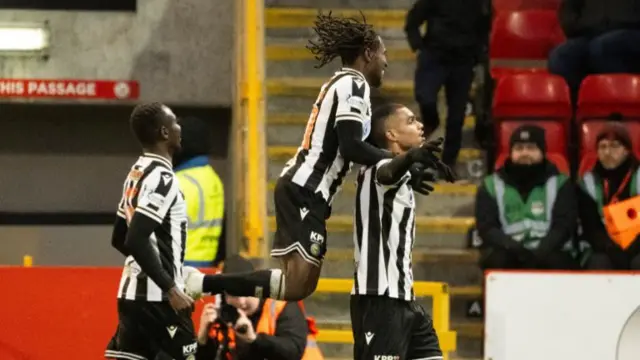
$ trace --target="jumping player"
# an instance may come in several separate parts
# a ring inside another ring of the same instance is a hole
[[[410,183],[411,175],[409,170],[413,163],[421,161],[421,146],[424,141],[422,125],[407,107],[397,104],[387,104],[376,110],[372,117],[372,141],[381,148],[389,150],[396,155],[393,159],[385,159],[372,166],[363,167],[358,176],[354,228],[355,262],[356,266],[351,301],[351,318],[354,341],[354,360],[373,360],[384,354],[388,359],[409,360],[417,359],[426,360],[443,359],[437,336],[430,317],[414,299],[411,251],[415,240],[415,206],[414,193]]]
[[[194,359],[197,344],[191,318],[193,300],[183,292],[184,286],[183,261],[186,238],[187,216],[185,202],[174,173],[171,160],[175,152],[180,149],[181,129],[173,112],[165,105],[158,103],[138,105],[133,111],[130,120],[131,129],[142,146],[143,153],[132,167],[123,185],[123,194],[119,204],[111,244],[126,257],[125,263],[117,294],[119,319],[118,328],[104,355],[111,359],[147,359],[151,360],[176,359]]]
[[[391,157],[391,153],[373,146],[363,140],[370,134],[370,120],[371,114],[370,87],[380,87],[387,66],[386,51],[383,41],[369,24],[354,19],[336,17],[329,15],[318,14],[314,28],[318,41],[310,41],[307,47],[315,56],[321,67],[340,57],[343,66],[322,87],[312,109],[301,144],[294,158],[288,161],[277,182],[274,194],[277,227],[271,256],[282,258],[282,269],[261,270],[253,273],[233,275],[204,275],[197,272],[190,273],[186,283],[190,294],[226,292],[238,296],[268,297],[290,301],[301,300],[314,292],[319,278],[323,259],[327,248],[326,220],[330,217],[331,204],[353,164],[374,165],[384,158]]]

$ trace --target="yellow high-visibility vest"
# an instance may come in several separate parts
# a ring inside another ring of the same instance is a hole
[[[224,212],[224,185],[211,166],[207,165],[191,167],[175,172],[180,182],[180,187],[184,195],[187,208],[187,214],[189,220],[185,253],[185,265],[200,267],[212,266],[213,261],[216,257],[219,245],[219,238],[222,231]]]

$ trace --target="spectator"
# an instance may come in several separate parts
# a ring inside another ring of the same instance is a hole
[[[577,216],[574,187],[565,175],[559,173],[558,169],[545,158],[545,134],[542,128],[532,125],[524,125],[515,130],[510,139],[510,154],[503,167],[491,175],[487,176],[477,193],[476,206],[476,226],[483,243],[481,251],[481,267],[485,269],[573,269],[579,267],[574,257],[571,239],[575,231]]]
[[[623,250],[610,238],[603,221],[603,207],[610,204],[640,195],[640,172],[637,159],[632,152],[632,142],[629,134],[624,126],[615,123],[607,126],[597,137],[597,162],[592,171],[586,173],[580,180],[579,203],[579,215],[581,222],[583,238],[590,246],[593,253],[587,261],[587,269],[593,269],[640,270],[640,244],[634,243],[627,250]]]
[[[223,260],[225,251],[224,200],[224,187],[221,180],[209,162],[209,156],[212,148],[211,137],[211,131],[205,122],[197,118],[186,118],[179,121],[182,128],[182,149],[174,160],[174,170],[180,182],[180,186],[185,198],[189,220],[187,241],[185,253],[185,265],[196,267],[213,267]]]
[[[237,297],[224,294],[226,305],[221,306],[220,315],[213,304],[207,304],[203,312],[198,333],[198,345],[197,360],[212,360],[217,359],[219,354],[226,346],[222,340],[226,337],[230,339],[228,357],[241,360],[258,359],[277,360],[322,360],[323,357],[317,345],[315,338],[316,331],[313,319],[305,317],[302,302],[288,302],[252,297]],[[254,270],[250,261],[239,256],[235,256],[224,262],[223,273],[235,273],[250,272]],[[219,316],[231,309],[232,316],[227,315]],[[233,321],[231,325],[225,326],[224,322]],[[228,317],[238,317],[230,321]]]
[[[590,74],[605,73],[636,73],[640,70],[640,5],[637,0],[562,0],[559,10],[559,20],[567,40],[550,53],[548,65],[550,72],[564,77],[569,85],[574,103],[576,103],[578,91],[583,78]]]
[[[474,67],[486,51],[491,20],[491,0],[462,1],[458,0],[418,0],[407,14],[405,28],[409,44],[412,50],[417,53],[417,64],[414,89],[416,100],[419,104],[426,137],[438,128],[440,121],[437,104],[439,90],[444,86],[447,105],[447,116],[445,142],[442,158],[444,163],[450,166],[455,165],[462,142],[462,130],[472,81],[474,77]],[[429,29],[423,37],[420,28],[426,22]]]

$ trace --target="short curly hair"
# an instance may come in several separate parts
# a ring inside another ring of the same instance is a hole
[[[130,126],[131,130],[139,142],[143,145],[154,145],[159,140],[159,130],[162,124],[162,121],[166,115],[165,109],[166,107],[163,103],[156,102],[137,105],[132,112],[130,118]]]

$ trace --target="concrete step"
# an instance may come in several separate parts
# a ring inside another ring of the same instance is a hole
[[[307,28],[313,26],[315,20],[319,10],[315,7],[311,8],[291,7],[284,8],[278,7],[274,7],[265,9],[265,28]],[[343,8],[339,9],[330,9],[335,16],[348,17],[362,19],[361,11],[367,22],[377,28],[386,28],[403,29],[406,15],[407,9],[364,9],[360,10]],[[329,10],[326,4],[323,5],[327,14]]]
[[[477,183],[481,182],[486,173],[485,158],[481,158],[465,162],[460,160],[454,168],[460,183],[470,182]],[[275,181],[280,175],[284,167],[285,160],[280,161],[269,161],[267,165],[267,179],[270,181]],[[355,183],[357,172],[359,167],[355,165],[351,172],[345,177],[343,184],[345,186],[353,186]],[[340,194],[337,196],[345,196]]]
[[[393,0],[395,1],[385,0],[372,1],[370,0],[326,0],[322,2],[322,8],[329,10],[337,8],[351,8],[356,9],[370,7],[374,7],[378,9],[409,9],[416,0]],[[277,7],[298,7],[307,6],[313,8],[318,7],[319,3],[310,1],[306,5],[303,1],[297,0],[265,0],[265,5],[272,8]]]
[[[295,126],[296,129],[304,131],[304,127],[307,123],[309,118],[309,108],[307,111],[299,112],[272,112],[268,114],[267,123],[268,127],[275,126]],[[465,118],[464,125],[464,130],[470,131],[475,128],[476,119],[474,115],[470,115]],[[302,136],[300,132],[299,136],[294,137],[301,140]],[[446,118],[442,119],[446,121]]]
[[[327,293],[318,291],[305,300],[305,307],[308,313],[314,316],[317,320],[321,321],[328,320],[346,322],[350,321],[349,308],[350,297],[348,293]],[[452,322],[463,323],[470,320],[466,316],[468,303],[481,297],[481,286],[475,285],[450,285],[449,289],[450,295],[450,318]],[[431,313],[433,303],[431,297],[418,297],[416,301],[422,305],[428,313]]]
[[[470,250],[452,249],[435,249],[425,248],[423,244],[420,248],[415,248],[412,253],[413,257],[413,275],[416,281],[427,281],[444,282],[454,286],[473,286],[482,282],[482,272],[478,266],[478,253]],[[353,248],[340,249],[332,247],[333,242],[329,242],[330,247],[327,253],[322,270],[322,276],[328,278],[352,278],[354,270]],[[462,307],[458,310],[465,311]]]
[[[343,341],[343,338],[347,338],[350,335],[351,327],[349,322],[320,322],[319,329],[318,339],[324,355],[331,357],[348,357],[353,351],[352,344],[352,340]],[[464,323],[457,324],[453,323],[451,329],[457,332],[457,350],[452,354],[452,358],[482,358],[482,338],[483,328],[482,324]],[[344,335],[342,336],[336,336],[337,334]]]
[[[463,235],[476,223],[474,217],[454,217],[426,216],[416,217],[416,233],[422,234],[443,233],[447,233]],[[353,217],[350,215],[335,215],[327,220],[327,230],[331,232],[347,232],[351,233],[353,230]],[[275,217],[269,216],[268,218],[269,228],[275,232]]]
[[[439,191],[426,196],[416,194],[416,212],[417,216],[474,216],[474,211],[475,197],[472,195],[461,195],[449,193],[443,193],[442,186],[438,186]],[[344,192],[347,194],[340,194],[334,201],[332,205],[332,214],[353,214],[355,203],[355,185],[350,182],[346,188],[350,190]],[[275,208],[272,190],[267,196],[268,205],[267,209],[269,215],[275,214]],[[475,185],[459,185],[466,190],[475,188]],[[273,189],[274,185],[270,183],[269,190]]]
[[[286,161],[292,158],[296,153],[298,149],[296,146],[268,146],[267,152],[270,161],[276,160],[277,161]],[[482,152],[480,149],[470,148],[462,148],[459,154],[458,161],[462,162],[466,162],[479,159],[482,157]]]
[[[306,123],[310,115],[304,111],[299,113],[272,113],[268,114],[267,133],[267,144],[272,146],[279,145],[298,146],[300,143],[306,128]],[[475,140],[473,131],[475,124],[475,116],[468,116],[465,120],[463,131],[463,144],[473,144]],[[414,111],[419,114],[417,107],[412,103],[410,107]],[[446,117],[442,122],[441,129],[445,127]]]
[[[309,97],[313,98],[317,97],[319,90],[323,83],[327,81],[327,77],[315,77],[311,78],[295,77],[283,77],[281,78],[271,78],[266,80],[266,90],[269,97],[278,96],[301,97]],[[413,98],[413,80],[391,80],[384,82],[381,89],[381,93],[393,98],[409,100]]]
[[[266,61],[291,61],[314,60],[314,56],[310,51],[305,48],[307,42],[293,41],[282,42],[283,39],[267,39],[267,45],[265,51]],[[406,41],[384,42],[387,49],[387,58],[390,64],[396,61],[415,61],[415,55],[409,47]]]

